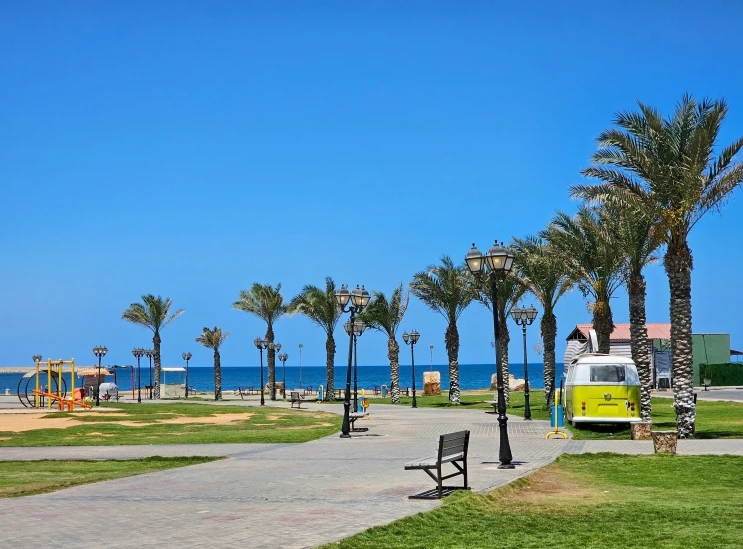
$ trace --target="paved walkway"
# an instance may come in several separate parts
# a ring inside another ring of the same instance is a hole
[[[544,440],[547,423],[510,418],[509,430],[516,469],[509,471],[497,470],[498,439],[496,417],[481,410],[414,409],[387,405],[375,405],[371,420],[360,422],[371,429],[345,441],[335,435],[304,444],[184,445],[44,448],[0,448],[0,459],[144,457],[150,455],[228,455],[231,459],[62,490],[51,494],[0,500],[0,524],[14,526],[0,530],[0,547],[26,547],[38,544],[43,537],[58,547],[78,547],[83,540],[124,548],[187,545],[191,548],[305,548],[336,540],[369,528],[435,507],[439,502],[409,500],[405,497],[433,487],[430,479],[420,471],[403,471],[404,462],[434,453],[438,433],[471,429],[470,482],[473,490],[484,491],[503,485],[552,461],[560,454],[605,451],[652,453],[652,444],[628,441],[580,441]],[[743,441],[680,441],[680,452],[743,453]],[[309,404],[310,409],[341,410],[338,406]]]

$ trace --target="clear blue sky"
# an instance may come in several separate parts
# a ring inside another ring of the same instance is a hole
[[[743,71],[738,54],[742,10],[739,3],[661,2],[585,3],[425,2],[50,2],[3,2],[0,32],[0,182],[2,186],[0,326],[0,365],[28,364],[33,353],[93,362],[92,346],[107,344],[111,363],[132,363],[131,349],[151,342],[148,331],[119,320],[123,310],[145,292],[166,295],[187,312],[163,332],[163,361],[178,365],[182,350],[192,351],[196,365],[211,365],[211,353],[194,342],[202,327],[218,325],[233,332],[223,348],[223,365],[255,364],[258,354],[250,341],[265,330],[260,321],[230,307],[240,291],[255,281],[282,285],[287,297],[330,274],[339,282],[388,291],[446,253],[461,260],[473,241],[485,250],[495,237],[503,240],[540,231],[557,209],[576,209],[566,193],[595,148],[595,136],[609,125],[614,111],[634,108],[636,98],[668,112],[683,93],[727,99],[732,107],[721,138],[724,144],[743,134]],[[731,332],[734,345],[742,346],[739,242],[743,239],[740,192],[721,215],[710,215],[692,234],[694,332]],[[490,313],[475,305],[461,318],[461,363],[492,362]],[[281,319],[275,331],[296,366],[298,342],[304,343],[304,364],[324,364],[324,335],[304,318]],[[420,362],[428,363],[428,344],[435,344],[434,362],[445,363],[444,320],[413,299],[404,327],[421,331]],[[661,264],[648,269],[648,321],[668,322],[668,287]],[[573,324],[591,321],[580,293],[572,292],[558,306],[558,354]],[[386,363],[385,337],[364,334],[358,347],[362,365]],[[615,323],[628,321],[626,294],[612,300]],[[346,339],[339,325],[337,364],[345,362]],[[510,348],[515,361],[522,359],[517,337]],[[531,329],[531,349],[539,332]]]

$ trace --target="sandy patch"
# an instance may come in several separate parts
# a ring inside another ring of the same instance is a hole
[[[313,425],[299,426],[281,427],[277,427],[277,430],[294,430],[309,429],[330,426],[334,425],[330,423],[321,422],[323,423],[311,424]]]
[[[268,414],[266,417],[266,419],[273,421],[286,419],[284,418],[286,417],[282,415],[272,414]]]

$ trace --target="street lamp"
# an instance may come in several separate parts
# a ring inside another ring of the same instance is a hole
[[[143,349],[144,355],[148,357],[149,361],[149,399],[152,399],[153,391],[152,366],[152,358],[154,355],[154,351],[151,349]]]
[[[36,363],[40,362],[42,359],[42,355],[37,354],[32,356],[32,360]]]
[[[268,340],[259,337],[254,340],[255,346],[259,349],[260,353],[260,374],[261,394],[260,405],[263,406],[265,405],[264,396],[263,367],[263,350],[268,348],[270,344],[269,344]]]
[[[411,351],[411,359],[412,381],[413,398],[412,403],[412,408],[417,408],[416,393],[415,379],[414,360],[414,345],[418,342],[420,335],[415,329],[409,334],[405,331],[402,336],[403,339],[406,345],[410,345]]]
[[[484,256],[473,244],[471,250],[465,255],[465,260],[469,269],[474,276],[479,279],[487,264],[490,287],[494,326],[497,386],[498,397],[497,402],[499,430],[500,432],[499,469],[513,469],[511,448],[508,437],[503,375],[498,315],[497,294],[497,280],[511,270],[514,257],[512,252],[496,241]]]
[[[140,363],[141,357],[145,354],[145,350],[141,348],[134,348],[131,353],[136,357],[137,361],[137,377],[138,403],[141,403],[141,372]]]
[[[302,386],[302,351],[303,345],[301,342],[299,345],[298,343],[299,353],[299,387],[301,390]]]
[[[93,351],[95,355],[98,359],[98,388],[96,396],[96,406],[100,406],[100,396],[101,374],[101,361],[103,357],[107,352],[107,348],[104,346],[100,347],[96,346],[98,347],[94,347]]]
[[[285,400],[286,396],[286,384],[285,367],[285,363],[288,358],[288,354],[284,353],[283,354],[279,353],[277,357],[282,363],[283,386],[284,387],[283,392],[283,397]]]
[[[358,285],[353,291],[349,292],[346,285],[342,285],[341,287],[335,294],[336,301],[342,312],[350,312],[350,326],[354,324],[356,314],[360,313],[366,306],[370,299],[370,294],[363,287],[359,288]],[[341,438],[350,438],[350,393],[351,373],[353,354],[353,345],[354,339],[352,330],[349,334],[349,346],[345,396],[344,403],[344,418],[343,418]]]
[[[353,390],[354,398],[354,412],[358,412],[358,401],[357,378],[358,369],[357,366],[357,338],[362,335],[367,326],[363,321],[356,320],[353,324],[353,329],[350,321],[346,321],[344,324],[344,330],[353,338],[353,364],[354,392]]]
[[[185,398],[188,398],[188,379],[189,365],[189,361],[192,357],[192,354],[189,352],[183,352],[181,357],[185,360],[186,364],[185,387]]]
[[[275,371],[274,367],[274,378],[272,384],[269,378],[269,385],[271,397],[271,400],[275,401],[276,399]],[[281,343],[275,343],[273,347],[274,350],[271,352],[279,353],[282,347]],[[271,350],[271,346],[269,344],[269,350]]]
[[[538,314],[537,310],[532,306],[525,308],[520,308],[516,307],[512,309],[511,314],[515,322],[522,327],[524,356],[524,373],[525,379],[524,396],[525,400],[524,415],[524,420],[531,420],[530,403],[530,389],[528,373],[527,354],[526,327],[534,322]]]
[[[432,355],[434,347],[433,343],[429,346],[430,350],[430,369],[432,372]],[[425,392],[425,387],[424,389],[424,394]]]

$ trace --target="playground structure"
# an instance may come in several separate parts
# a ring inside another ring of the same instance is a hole
[[[74,396],[75,374],[74,358],[70,360],[52,360],[42,361],[38,356],[35,370],[24,375],[19,382],[17,394],[21,403],[25,407],[52,409],[52,402],[56,400],[56,407],[61,410],[66,409],[72,411],[76,405],[85,408],[91,407],[83,402],[74,400],[74,398],[67,398],[67,384],[63,376],[64,365],[69,364],[71,368],[71,392]],[[42,390],[42,365],[46,366],[46,388]]]

